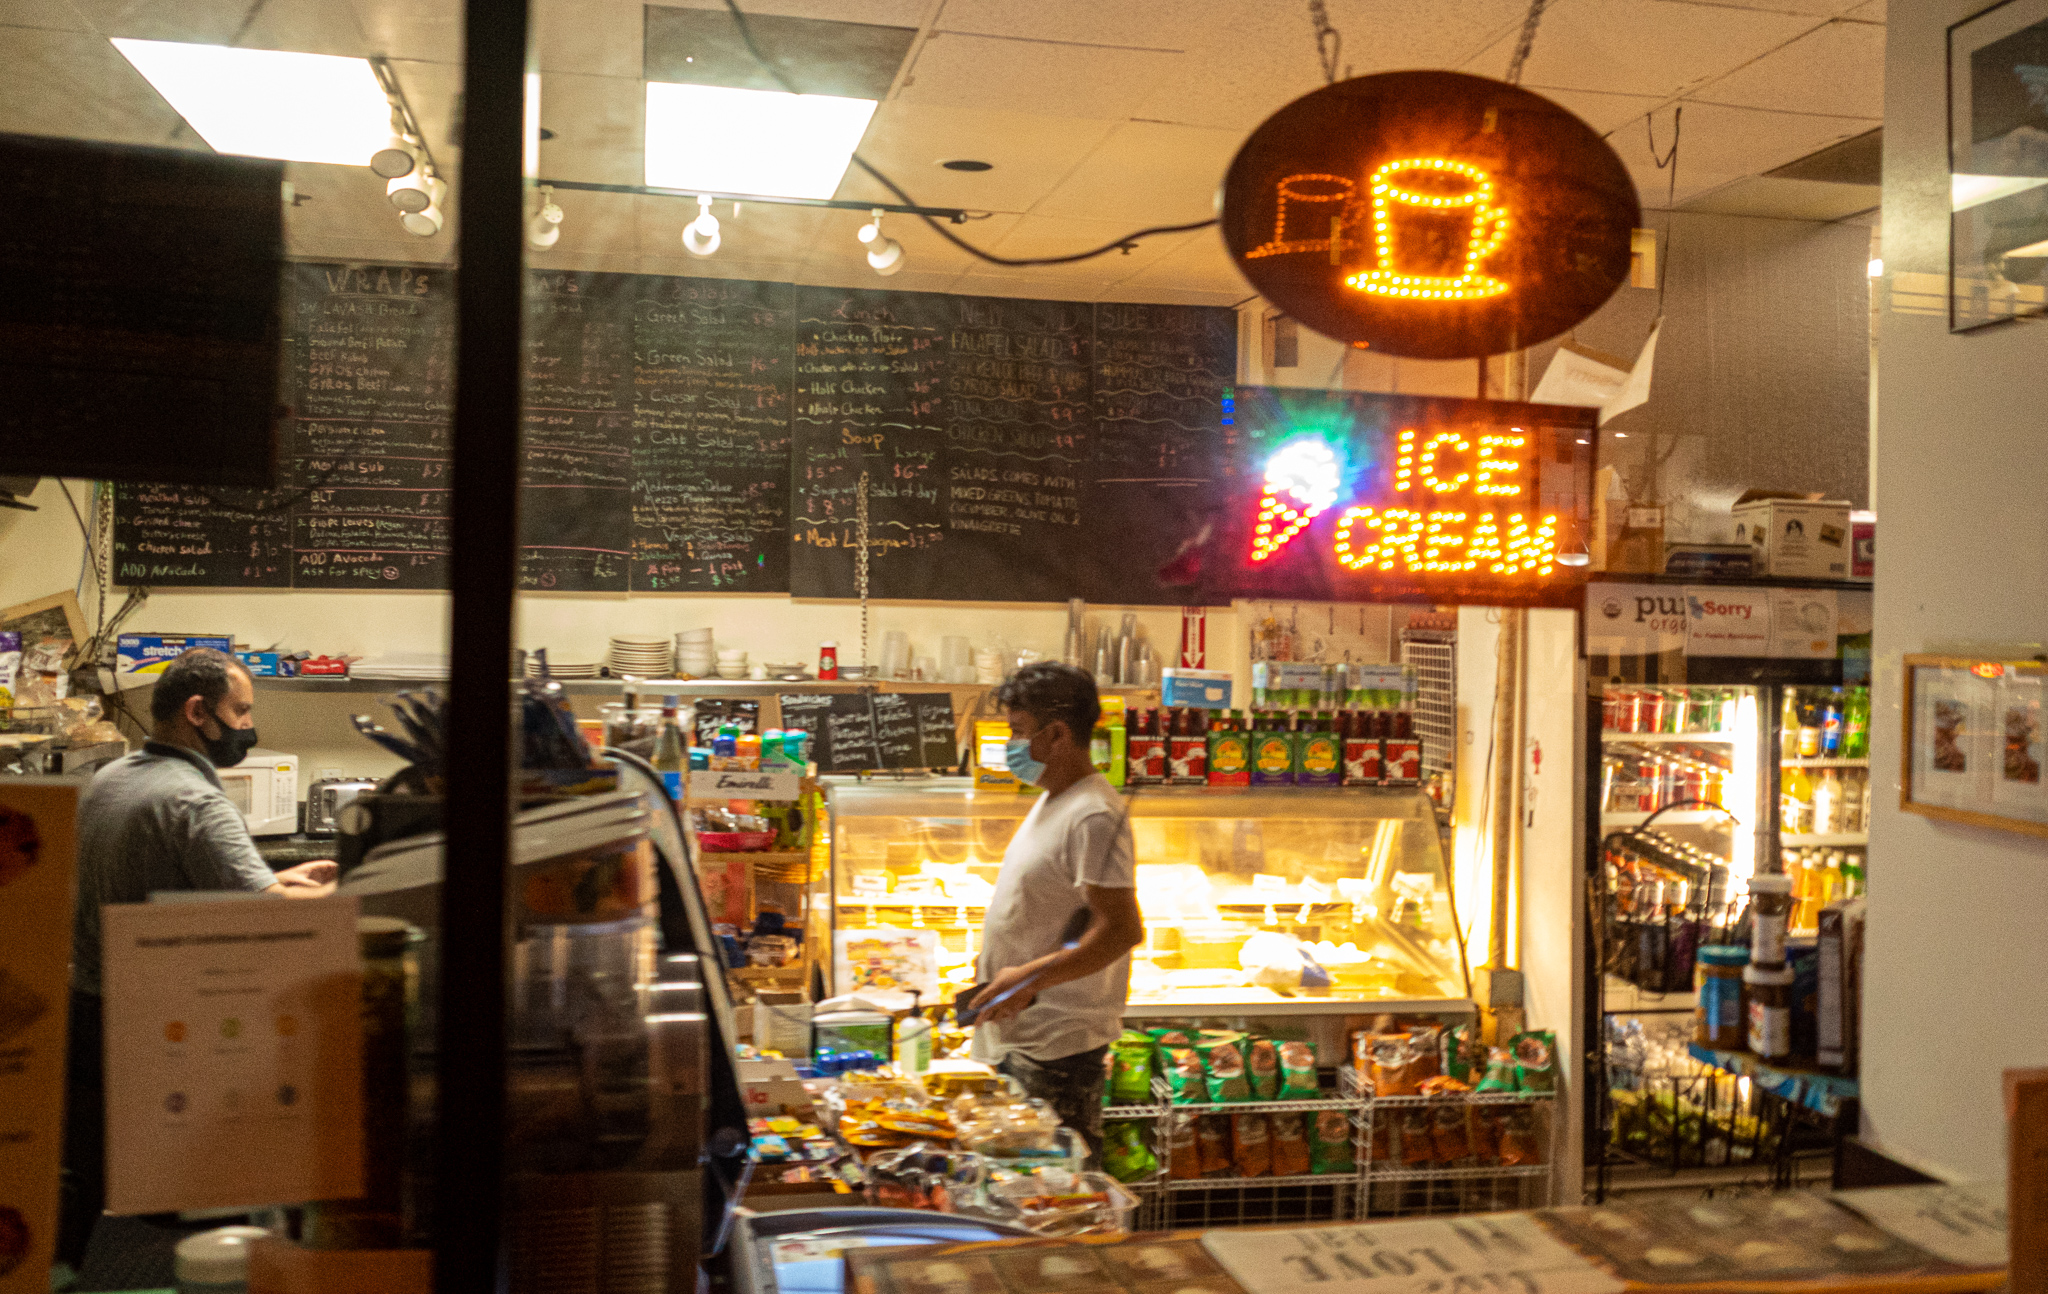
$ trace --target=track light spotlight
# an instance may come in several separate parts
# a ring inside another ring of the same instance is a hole
[[[387,184],[387,199],[402,213],[415,213],[423,211],[434,202],[436,195],[429,188],[437,182],[422,167],[414,167],[404,174],[390,179]]]
[[[407,232],[423,237],[432,236],[442,230],[444,219],[442,207],[447,185],[437,177],[428,176],[421,181],[420,188],[414,191],[425,197],[425,204],[415,209],[402,209],[401,221]]]
[[[866,258],[871,268],[879,275],[890,276],[900,271],[904,261],[904,249],[900,243],[884,235],[881,230],[882,209],[874,209],[869,223],[861,226],[855,237],[866,247]]]
[[[696,256],[709,256],[717,251],[721,240],[719,222],[711,211],[712,198],[700,195],[697,200],[699,205],[699,212],[696,218],[684,227],[681,237],[686,250]]]
[[[395,131],[389,142],[372,154],[369,164],[371,171],[380,178],[393,180],[412,174],[418,163],[416,155],[417,142],[409,139]]]
[[[536,249],[552,248],[559,240],[564,213],[552,196],[553,190],[551,186],[542,185],[540,189],[541,205],[530,221],[527,230],[529,244]]]

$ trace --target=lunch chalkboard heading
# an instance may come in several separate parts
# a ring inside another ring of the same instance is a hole
[[[943,692],[921,693],[862,692],[821,695],[787,695],[781,698],[783,728],[807,731],[812,735],[812,757],[821,773],[855,773],[873,770],[952,768],[959,763],[951,695]]]
[[[1023,300],[644,275],[533,271],[527,300],[520,576],[526,590],[601,592],[790,592],[799,596],[854,597],[864,494],[871,595],[900,598],[1173,604],[1183,597],[1153,574],[1201,527],[1226,446],[1224,395],[1234,377],[1235,317],[1229,309]],[[448,542],[454,279],[443,267],[295,264],[284,305],[284,493],[199,504],[158,486],[123,488],[116,505],[117,577],[131,584],[216,587],[445,588]]]

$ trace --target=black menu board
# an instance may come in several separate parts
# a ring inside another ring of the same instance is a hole
[[[917,713],[922,751],[917,765],[930,768],[947,768],[959,764],[961,753],[957,738],[958,732],[950,693],[919,693],[910,695]]]
[[[445,588],[450,519],[449,421],[452,408],[453,280],[437,268],[301,264],[293,267],[286,317],[287,385],[295,411],[287,426],[289,484],[308,491],[292,511],[292,585],[301,588]]]
[[[625,592],[628,588],[628,537],[631,514],[632,452],[632,366],[631,280],[626,276],[588,273],[536,272],[529,276],[525,345],[525,404],[522,417],[521,539],[519,581],[523,589]]]
[[[812,735],[812,758],[822,773],[846,773],[870,770],[950,767],[958,762],[951,697],[948,693],[858,693],[787,695],[780,698],[782,727],[802,730]]]
[[[114,581],[119,584],[162,586],[288,587],[290,583],[290,518],[281,507],[290,497],[272,492],[200,488],[195,486],[120,483],[115,486]]]
[[[787,591],[791,396],[790,285],[745,281],[637,276],[632,307],[632,583],[636,591]]]

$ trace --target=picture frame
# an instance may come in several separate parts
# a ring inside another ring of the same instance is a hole
[[[1931,819],[1995,828],[2048,839],[2048,672],[2048,662],[1910,653],[1904,657],[1904,729],[1900,808]]]
[[[75,591],[69,589],[0,610],[0,630],[22,633],[24,652],[31,647],[31,634],[37,639],[56,637],[68,638],[71,646],[65,653],[67,657],[90,638],[88,627]]]
[[[2048,0],[2005,0],[1947,29],[1950,214],[1949,301],[1950,332],[1964,332],[2015,319],[2048,314]]]

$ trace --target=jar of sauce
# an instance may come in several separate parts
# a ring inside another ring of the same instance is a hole
[[[1784,965],[1786,939],[1792,904],[1792,879],[1779,873],[1752,876],[1749,881],[1752,930],[1751,962],[1763,966],[1777,967]]]
[[[1787,966],[1767,967],[1753,963],[1742,972],[1747,998],[1747,1039],[1749,1050],[1762,1060],[1782,1060],[1790,1056],[1791,1048],[1791,997],[1794,972]]]
[[[1696,956],[1696,978],[1695,1041],[1701,1045],[1724,1050],[1741,1049],[1745,1043],[1745,1017],[1742,998],[1744,968],[1749,960],[1749,950],[1739,945],[1708,945],[1700,948]]]

